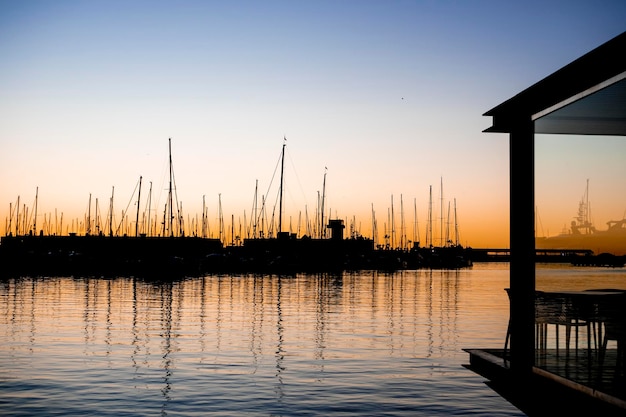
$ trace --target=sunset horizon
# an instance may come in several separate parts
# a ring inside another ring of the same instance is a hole
[[[623,31],[626,6],[618,2],[573,6],[568,19],[562,19],[562,3],[506,6],[483,2],[473,5],[359,2],[310,5],[270,2],[265,7],[188,1],[176,7],[160,2],[156,8],[142,2],[115,7],[67,0],[59,3],[4,4],[0,47],[6,62],[0,73],[2,115],[0,173],[6,182],[0,191],[0,217],[5,223],[2,231],[84,232],[90,210],[103,218],[112,207],[117,229],[134,232],[138,211],[141,224],[162,217],[168,189],[168,139],[172,141],[175,192],[187,234],[197,234],[204,213],[210,236],[219,235],[219,224],[230,225],[244,238],[251,221],[254,199],[276,215],[277,178],[276,167],[282,144],[286,140],[283,211],[285,228],[301,236],[312,232],[324,193],[324,217],[345,220],[346,236],[361,235],[384,245],[386,234],[398,237],[397,241],[426,243],[426,231],[432,221],[434,244],[458,233],[462,246],[505,248],[509,246],[509,139],[505,134],[483,133],[491,121],[482,114]],[[595,228],[602,231],[608,222],[625,218],[626,197],[617,192],[626,173],[620,156],[626,154],[625,141],[609,137],[583,138],[564,135],[536,135],[536,176],[537,236],[555,236],[570,228],[588,180]],[[137,210],[140,177],[141,201]]]

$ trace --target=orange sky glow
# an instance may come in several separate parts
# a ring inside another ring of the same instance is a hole
[[[169,190],[168,138],[171,142],[176,196],[187,234],[201,234],[203,213],[206,217],[208,235],[232,244],[233,236],[249,237],[256,194],[258,214],[264,198],[266,219],[278,218],[278,164],[281,148],[286,138],[283,230],[313,235],[324,194],[324,216],[346,221],[346,235],[359,234],[384,245],[386,234],[399,246],[417,240],[424,244],[431,217],[434,245],[446,237],[476,248],[509,247],[508,135],[482,133],[492,122],[482,114],[623,31],[626,9],[624,2],[570,6],[569,18],[563,19],[562,4],[524,2],[511,6],[488,1],[469,4],[358,2],[294,4],[234,5],[189,0],[184,7],[137,2],[120,9],[90,2],[19,3],[0,5],[0,91],[0,177],[4,180],[0,192],[0,234],[31,231],[49,233],[84,232],[88,216],[93,230],[108,228],[112,196],[115,231],[134,235],[137,216],[145,233],[148,219],[157,235]],[[588,182],[593,219],[598,229],[625,216],[626,141],[621,138],[536,137],[536,177],[537,235],[558,235],[573,219]]]

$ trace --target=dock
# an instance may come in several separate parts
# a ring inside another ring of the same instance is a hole
[[[576,259],[587,258],[594,255],[593,251],[589,249],[536,249],[536,262],[555,263],[571,263]],[[510,262],[510,249],[506,248],[471,248],[472,258],[473,262]]]
[[[476,349],[468,348],[463,350],[469,354],[470,363],[463,366],[487,379],[486,384],[505,399],[529,416],[582,415],[596,415],[605,417],[622,416],[626,415],[626,381],[623,375],[612,372],[606,372],[606,368],[589,364],[588,356],[583,350],[577,354],[566,355],[564,351],[548,350],[537,357],[531,374],[524,378],[514,374],[511,370],[503,349]],[[617,356],[617,349],[607,350],[606,363],[615,363]]]

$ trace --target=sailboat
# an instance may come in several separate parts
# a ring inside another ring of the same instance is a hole
[[[444,218],[443,214],[444,210],[443,197],[443,181],[441,181],[441,206],[440,243],[437,247],[434,242],[433,232],[432,199],[432,185],[430,189],[429,202],[428,221],[426,235],[426,247],[419,247],[419,241],[412,251],[419,256],[421,267],[433,269],[457,269],[471,267],[473,264],[471,253],[471,248],[466,248],[461,245],[459,241],[459,233],[458,229],[456,199],[454,201],[454,241],[449,237],[449,225],[444,232]],[[450,225],[450,207],[448,207],[447,224]]]
[[[324,214],[319,215],[321,219],[317,236],[306,235],[300,236],[285,229],[283,220],[284,214],[283,199],[284,201],[285,173],[284,165],[285,159],[286,141],[284,137],[280,155],[280,180],[278,192],[278,221],[275,234],[270,226],[268,233],[262,230],[257,234],[258,220],[255,207],[253,211],[255,218],[252,236],[243,240],[243,245],[226,247],[228,268],[231,271],[264,272],[289,272],[328,271],[350,269],[362,269],[367,261],[371,261],[374,248],[373,239],[344,239],[344,221],[340,219],[329,219],[327,225],[323,225]],[[330,238],[325,238],[324,227],[330,231]],[[267,207],[263,206],[260,213],[265,213]],[[322,214],[325,196],[322,196]],[[324,191],[326,184],[326,173],[324,179]]]
[[[173,276],[200,274],[212,265],[206,265],[207,254],[222,252],[222,244],[218,239],[190,236],[185,236],[178,204],[174,205],[174,183],[170,138],[169,143],[170,180],[168,199],[164,213],[162,235],[150,235],[139,231],[139,212],[142,178],[140,177],[138,187],[136,222],[133,235],[127,232],[129,228],[121,226],[125,219],[115,228],[113,222],[113,195],[111,199],[111,206],[109,222],[109,234],[98,230],[96,234],[91,234],[91,194],[87,222],[84,235],[73,232],[66,235],[35,233],[31,230],[27,234],[10,233],[2,238],[0,246],[0,262],[3,266],[2,273],[13,275],[128,275],[159,276],[166,278]]]

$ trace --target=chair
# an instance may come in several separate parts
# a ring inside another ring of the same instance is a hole
[[[626,348],[626,327],[623,319],[621,320],[614,320],[606,321],[603,342],[600,350],[599,359],[600,365],[604,367],[604,362],[606,355],[608,343],[610,341],[616,341],[617,346],[615,368],[616,375],[624,375],[624,364],[626,360],[625,354]]]
[[[566,345],[566,356],[570,353],[571,332],[572,328],[575,329],[575,350],[578,354],[579,338],[578,327],[587,327],[588,350],[591,351],[591,323],[583,318],[577,308],[568,297],[557,293],[552,293],[540,291],[535,291],[535,347],[538,352],[544,356],[547,352],[548,330],[549,325],[555,325],[555,344],[557,357],[559,354],[559,326],[565,326]],[[510,331],[511,323],[509,319],[504,348],[504,358],[507,356],[510,337]],[[510,288],[504,288],[508,295],[510,300]]]
[[[603,329],[606,318],[604,317],[607,313],[606,308],[597,304],[592,308],[585,312],[586,317],[592,326],[593,336],[595,346],[603,345],[604,339],[602,336]],[[588,289],[584,291],[589,293],[597,292],[621,294],[625,294],[626,291],[622,289],[606,288],[602,288],[598,289]],[[601,346],[598,350],[598,355],[602,354]]]
[[[548,325],[555,325],[555,342],[556,354],[559,355],[559,326],[565,326],[565,340],[566,355],[569,355],[571,342],[571,330],[575,329],[575,351],[578,355],[579,345],[579,328],[586,327],[587,331],[587,342],[588,352],[591,353],[591,323],[587,318],[585,312],[581,310],[580,306],[575,305],[570,298],[563,294],[547,292],[537,291],[535,304],[536,308],[537,346],[540,351],[545,354],[547,349],[547,345]]]
[[[609,341],[616,341],[616,356],[615,369],[616,375],[624,375],[624,365],[626,361],[626,294],[615,298],[611,298],[610,302],[600,304],[598,310],[604,329],[604,334],[601,346],[599,350],[599,360],[600,366],[604,366],[604,362],[606,357],[607,349]]]

